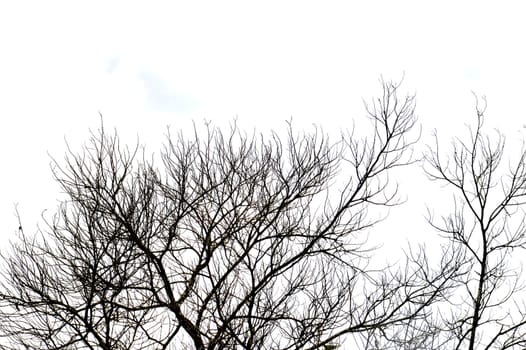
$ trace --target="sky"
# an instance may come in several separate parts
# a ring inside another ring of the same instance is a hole
[[[151,151],[159,150],[168,125],[175,130],[208,120],[223,126],[237,118],[241,126],[263,132],[273,129],[283,129],[291,117],[296,128],[308,130],[315,123],[330,133],[349,127],[365,115],[362,102],[380,93],[379,79],[403,80],[403,90],[417,95],[417,109],[424,142],[434,128],[447,137],[474,120],[474,93],[488,98],[488,124],[498,127],[512,140],[522,137],[526,116],[522,102],[526,92],[526,52],[523,44],[526,27],[520,2],[456,1],[429,2],[425,1],[272,1],[260,2],[236,1],[207,2],[203,1],[89,1],[1,1],[0,9],[0,157],[3,170],[0,174],[0,243],[19,228],[13,210],[17,202],[25,225],[35,228],[44,209],[54,212],[58,190],[49,171],[50,155],[60,160],[65,151],[65,140],[75,147],[87,139],[89,129],[97,129],[102,113],[106,127],[115,127],[123,138],[132,143],[138,138]],[[410,198],[425,201],[415,179],[403,190]]]
[[[352,122],[364,116],[363,102],[380,93],[379,78],[399,80],[403,77],[403,90],[417,95],[417,108],[424,144],[434,128],[446,139],[475,120],[475,95],[488,97],[487,124],[503,131],[512,150],[526,131],[524,100],[526,94],[525,5],[520,1],[278,1],[254,2],[250,1],[30,1],[0,1],[0,247],[19,227],[13,211],[17,202],[27,232],[34,231],[43,211],[54,212],[58,193],[49,169],[50,155],[61,160],[65,151],[65,140],[75,147],[80,146],[99,125],[101,112],[106,127],[115,127],[124,139],[133,142],[137,135],[150,151],[158,150],[169,124],[174,131],[207,120],[223,126],[237,118],[241,126],[263,132],[273,129],[283,129],[291,118],[297,128],[308,130],[314,123],[330,133],[352,127]],[[394,221],[423,220],[424,203],[433,203],[422,176],[401,182],[401,191],[408,196],[408,206],[394,211]],[[385,236],[384,241],[395,240],[397,236]]]
[[[349,127],[365,115],[362,102],[380,93],[379,79],[403,80],[403,90],[417,95],[417,109],[424,143],[433,129],[448,137],[474,120],[474,94],[488,97],[488,125],[500,128],[511,141],[522,138],[526,121],[523,99],[526,94],[526,52],[523,46],[526,29],[521,2],[461,1],[297,1],[223,1],[219,2],[147,1],[1,1],[0,9],[0,157],[3,170],[0,174],[0,239],[3,243],[19,227],[13,212],[17,202],[25,224],[35,228],[43,210],[55,210],[58,190],[49,171],[50,155],[60,160],[65,151],[65,140],[75,147],[87,139],[89,129],[97,129],[102,113],[106,127],[115,127],[124,139],[133,143],[138,135],[151,152],[158,150],[168,126],[175,130],[208,120],[223,126],[237,118],[242,127],[264,132],[270,129],[283,129],[291,118],[297,128],[308,130],[315,123],[330,133]],[[412,198],[424,200],[416,180],[402,188]]]
[[[239,1],[204,2],[116,1],[1,1],[0,6],[0,128],[0,211],[1,243],[18,228],[13,206],[17,203],[25,225],[35,229],[43,210],[55,210],[58,190],[49,171],[50,155],[60,160],[65,151],[65,140],[75,147],[87,139],[89,129],[97,129],[102,113],[106,127],[115,127],[123,138],[132,143],[138,138],[151,151],[158,150],[168,126],[175,130],[208,120],[223,126],[237,118],[241,126],[264,132],[285,127],[285,121],[292,119],[296,128],[308,130],[314,123],[330,133],[347,128],[364,116],[363,102],[380,93],[379,79],[403,80],[403,90],[417,95],[417,108],[424,144],[434,128],[447,138],[474,120],[474,94],[488,97],[487,124],[501,129],[511,141],[521,139],[526,119],[523,100],[526,93],[526,52],[523,44],[526,27],[520,2],[456,1],[429,2],[425,1],[275,1],[257,2]],[[403,190],[411,200],[426,201],[414,178]],[[419,214],[425,210],[419,203]]]

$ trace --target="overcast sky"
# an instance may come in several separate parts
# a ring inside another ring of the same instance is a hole
[[[64,152],[64,137],[75,146],[88,137],[88,128],[98,128],[100,111],[109,127],[115,126],[125,138],[137,135],[155,151],[169,124],[174,129],[207,119],[222,125],[237,116],[242,125],[259,129],[282,128],[290,117],[300,127],[316,123],[331,131],[350,126],[353,119],[363,117],[362,98],[367,99],[379,92],[378,77],[397,80],[405,75],[403,89],[417,95],[417,109],[425,138],[434,127],[446,133],[455,131],[475,117],[473,92],[488,97],[488,123],[501,128],[511,138],[518,138],[526,121],[524,102],[526,94],[525,11],[520,2],[498,1],[298,1],[230,2],[173,1],[167,2],[143,1],[0,1],[0,153],[2,170],[0,174],[0,225],[3,242],[18,226],[13,215],[14,203],[19,203],[24,222],[30,226],[36,224],[40,211],[47,208],[53,211],[57,190],[51,181],[48,152],[59,159]]]

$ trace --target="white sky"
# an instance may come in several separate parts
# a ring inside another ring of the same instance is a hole
[[[298,127],[319,124],[330,132],[351,126],[352,119],[363,117],[362,98],[368,99],[379,92],[378,77],[397,80],[405,74],[403,89],[417,93],[417,110],[423,130],[423,142],[434,127],[444,135],[456,132],[475,117],[473,92],[488,97],[488,124],[500,127],[512,143],[525,131],[526,63],[526,6],[520,1],[273,1],[165,1],[4,1],[0,4],[0,247],[18,227],[14,214],[14,203],[19,203],[26,231],[33,231],[43,209],[54,211],[57,188],[51,180],[48,152],[60,159],[64,152],[64,136],[75,147],[88,138],[88,128],[98,128],[100,110],[108,127],[116,126],[121,135],[130,140],[138,134],[151,152],[157,150],[168,125],[175,129],[206,119],[223,125],[237,115],[241,125],[262,129],[286,127],[284,121],[292,117]],[[404,210],[395,209],[388,225],[407,231],[407,222],[422,220],[423,202],[435,203],[422,179],[410,178],[403,181],[401,191],[410,197]],[[406,235],[434,234],[428,226],[411,225],[413,232],[400,233]],[[380,239],[388,244],[399,239],[394,231]]]
[[[362,101],[379,92],[378,77],[397,80],[405,73],[404,89],[417,93],[418,112],[425,140],[431,129],[436,128],[445,133],[456,131],[474,117],[472,91],[489,98],[488,123],[501,128],[511,139],[515,139],[526,122],[524,99],[526,95],[525,10],[519,1],[317,1],[267,1],[258,3],[246,1],[185,2],[125,1],[0,1],[0,156],[2,167],[0,174],[0,242],[17,229],[13,204],[19,202],[25,225],[35,225],[43,208],[54,211],[57,189],[51,181],[48,152],[60,159],[64,151],[64,136],[76,147],[88,137],[88,128],[97,129],[101,111],[107,126],[116,126],[121,135],[130,139],[138,134],[151,151],[156,151],[169,124],[174,130],[205,119],[224,124],[237,116],[241,124],[260,129],[285,127],[284,121],[292,117],[297,126],[319,124],[329,131],[351,126],[352,119],[363,117]],[[421,199],[424,195],[415,179],[401,189]],[[419,207],[415,214],[420,217],[425,207]]]

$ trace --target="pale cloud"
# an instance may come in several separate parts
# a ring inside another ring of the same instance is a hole
[[[174,89],[164,80],[156,74],[145,72],[140,72],[138,77],[144,86],[146,97],[147,108],[156,111],[180,113],[184,113],[187,114],[192,111],[196,103],[189,98],[180,94]]]
[[[111,74],[117,69],[120,62],[120,58],[117,56],[115,56],[108,60],[107,63],[105,71],[106,73]]]

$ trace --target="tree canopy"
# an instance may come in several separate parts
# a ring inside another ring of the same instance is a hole
[[[79,153],[69,149],[64,161],[52,161],[52,171],[65,196],[53,217],[34,235],[21,231],[9,250],[4,251],[0,289],[0,334],[5,341],[4,348],[63,349],[332,349],[349,339],[364,349],[430,349],[451,348],[520,349],[526,344],[519,272],[508,264],[515,250],[524,248],[523,199],[526,192],[525,151],[515,166],[502,167],[504,144],[502,134],[493,141],[483,133],[483,109],[477,109],[477,124],[469,140],[457,140],[445,162],[436,143],[422,160],[413,156],[418,135],[414,96],[401,96],[398,83],[382,82],[382,94],[366,107],[371,128],[362,139],[352,130],[330,138],[320,127],[300,134],[289,122],[286,136],[247,134],[233,122],[227,131],[210,124],[195,126],[193,134],[169,133],[158,158],[148,156],[142,147],[122,145],[117,132],[108,132],[102,124]],[[424,246],[412,246],[399,266],[371,269],[367,263],[374,252],[367,243],[367,234],[379,220],[375,214],[400,203],[398,187],[389,176],[393,169],[422,161],[430,180],[442,181],[457,194],[453,211],[438,224],[430,210],[429,223],[443,235],[440,261],[430,264]]]

